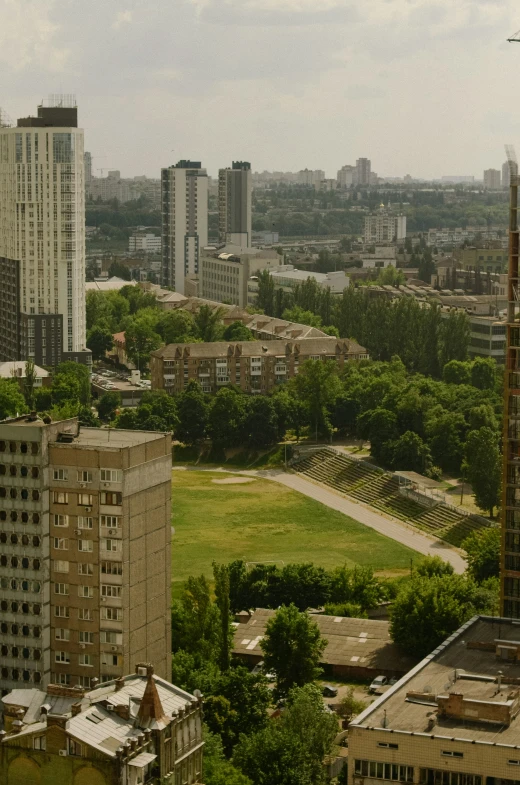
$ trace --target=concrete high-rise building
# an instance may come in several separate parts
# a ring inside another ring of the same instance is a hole
[[[368,244],[374,244],[400,241],[406,239],[406,216],[401,214],[393,214],[382,205],[378,211],[370,214],[365,217],[364,228],[364,242]]]
[[[17,687],[53,684],[90,686],[93,677],[105,681],[123,676],[138,660],[153,661],[160,676],[169,677],[170,647],[171,436],[149,432],[79,428],[77,418],[47,424],[35,416],[0,422],[0,689],[4,691]]]
[[[365,158],[361,158],[356,160],[355,185],[371,185],[371,163],[370,159]]]
[[[252,179],[251,166],[249,162],[236,161],[232,163],[232,168],[220,169],[218,186],[219,222],[219,243],[224,244],[230,243],[245,249],[251,247],[252,229]]]
[[[6,285],[11,288],[16,280],[16,296],[9,299],[10,318],[12,329],[9,337],[0,329],[0,360],[32,358],[38,365],[54,365],[66,358],[87,361],[91,354],[85,350],[85,202],[83,131],[77,127],[77,107],[72,96],[56,96],[46,104],[38,107],[37,116],[19,119],[16,127],[0,126],[0,265],[2,272],[0,283],[0,302],[5,303]]]
[[[502,165],[502,176],[501,181],[503,187],[509,188],[510,182],[510,162],[507,161]],[[515,170],[515,174],[519,173],[518,172],[518,168],[516,163],[512,162],[511,163]]]
[[[84,155],[85,180],[85,184],[91,183],[92,178],[92,156],[90,152],[85,152]]]
[[[201,163],[182,159],[175,165],[161,170],[162,238],[162,284],[170,287],[181,294],[185,294],[185,278],[198,274],[200,253],[203,248],[208,245],[208,184],[206,170],[201,167]]]
[[[346,189],[349,188],[355,184],[356,167],[349,165],[344,165],[337,173],[337,186],[342,189]]]
[[[500,170],[493,169],[484,170],[483,176],[483,180],[484,188],[492,190],[498,190],[501,186],[501,174]]]

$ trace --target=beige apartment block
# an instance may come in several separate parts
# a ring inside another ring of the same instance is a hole
[[[463,626],[355,719],[349,726],[349,785],[372,785],[396,782],[424,785],[516,785],[520,780],[520,628],[514,620],[494,617],[475,617]]]
[[[0,689],[7,690],[24,686],[55,684],[90,687],[95,677],[103,683],[131,671],[137,660],[154,661],[159,676],[168,676],[170,655],[171,436],[163,433],[80,428],[76,418],[48,424],[31,415],[0,423],[0,628],[3,637],[0,652]]]
[[[164,389],[170,394],[180,393],[191,379],[200,382],[203,392],[214,393],[222,387],[232,384],[241,388],[245,392],[264,395],[297,374],[301,365],[307,360],[334,360],[341,368],[347,361],[368,358],[367,351],[353,340],[326,337],[302,339],[297,341],[259,341],[170,344],[152,353],[150,361],[152,389]]]

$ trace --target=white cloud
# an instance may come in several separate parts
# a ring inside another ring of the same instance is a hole
[[[59,46],[55,43],[60,26],[51,19],[56,5],[55,0],[2,0],[0,7],[0,60],[16,72],[32,65],[38,65],[41,69],[57,73],[62,69],[70,53],[68,46]]]
[[[124,25],[132,23],[133,19],[133,12],[130,10],[124,10],[126,11],[121,11],[117,14],[112,26],[113,29],[120,29]]]

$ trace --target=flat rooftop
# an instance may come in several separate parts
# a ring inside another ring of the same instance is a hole
[[[473,742],[516,746],[520,744],[520,621],[490,617],[475,617],[464,625],[353,721],[352,726],[368,728],[385,728],[391,731],[464,740]]]
[[[74,438],[73,444],[80,445],[86,447],[95,447],[120,448],[137,446],[141,444],[164,438],[164,433],[151,431],[121,430],[113,428],[90,428],[82,427],[78,437]]]

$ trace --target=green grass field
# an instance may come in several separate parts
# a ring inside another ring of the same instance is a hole
[[[237,476],[221,472],[173,470],[172,506],[174,527],[172,571],[173,593],[177,597],[182,583],[190,575],[204,574],[212,576],[212,561],[227,562],[237,559],[254,562],[274,561],[287,563],[310,561],[327,568],[344,564],[370,566],[376,571],[388,574],[401,574],[409,569],[410,561],[420,558],[418,553],[384,536],[344,515],[275,482],[258,478],[246,484],[218,484],[212,481]]]

